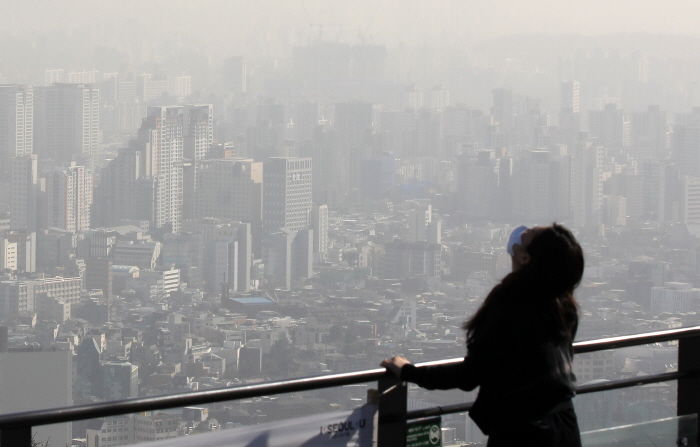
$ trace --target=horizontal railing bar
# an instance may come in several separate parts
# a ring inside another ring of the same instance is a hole
[[[654,383],[670,381],[686,378],[700,376],[700,370],[695,372],[681,373],[677,372],[663,373],[627,379],[616,380],[584,385],[577,387],[576,394],[585,394],[595,392],[614,390]],[[432,407],[408,411],[405,417],[409,420],[442,415],[466,412],[470,410],[473,405],[473,402],[462,403]]]
[[[427,417],[438,416],[446,414],[460,413],[469,411],[473,405],[473,402],[466,402],[468,403],[463,403],[439,406],[415,410],[407,411],[406,416],[408,420],[418,419]]]
[[[676,372],[670,372],[668,373],[662,373],[612,381],[601,382],[583,385],[577,388],[577,394],[582,394],[619,389],[655,383],[678,380],[679,379],[697,376],[699,372],[688,372],[684,373]]]
[[[574,353],[584,353],[611,349],[615,349],[676,340],[696,336],[700,336],[700,326],[694,326],[639,334],[619,336],[593,340],[583,341],[574,343]]]
[[[383,367],[369,370],[310,377],[236,387],[131,399],[40,410],[0,415],[0,428],[16,425],[41,425],[120,415],[139,412],[181,407],[294,392],[307,391],[318,389],[376,381],[387,372]],[[669,341],[700,335],[700,326],[661,331],[578,342],[574,343],[575,353],[583,353]],[[443,365],[461,362],[463,358],[449,359],[416,364],[418,366]]]
[[[370,370],[303,378],[230,388],[222,388],[195,392],[129,399],[107,402],[0,415],[0,428],[21,425],[43,425],[127,414],[162,409],[174,408],[226,401],[327,388],[376,381],[387,373],[384,367]]]

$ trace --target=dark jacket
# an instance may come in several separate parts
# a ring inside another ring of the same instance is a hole
[[[479,386],[478,395],[470,411],[470,416],[485,434],[504,433],[518,426],[535,423],[559,405],[574,396],[575,377],[572,371],[573,352],[571,342],[576,332],[577,320],[572,323],[571,337],[553,337],[530,326],[529,330],[516,323],[510,324],[508,328],[501,328],[481,346],[468,346],[468,353],[462,362],[453,365],[416,367],[408,363],[401,369],[401,378],[428,389],[446,389],[459,388],[468,392]]]

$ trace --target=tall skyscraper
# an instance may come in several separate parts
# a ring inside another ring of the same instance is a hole
[[[231,57],[224,61],[223,72],[223,82],[228,91],[234,95],[239,95],[247,92],[247,66],[241,57]]]
[[[143,170],[144,160],[144,153],[134,148],[128,148],[123,150],[101,170],[99,183],[95,189],[95,211],[93,215],[95,219],[94,226],[110,226],[117,225],[122,219],[141,220],[150,220],[152,213],[152,189],[153,183],[151,179],[145,178]]]
[[[213,142],[213,114],[211,105],[187,105],[185,106],[165,106],[149,107],[147,116],[142,125],[136,145],[143,154],[142,169],[143,177],[153,179],[153,196],[152,221],[154,229],[168,229],[175,233],[181,231],[186,187],[193,198],[196,181],[196,169],[193,175],[186,177],[191,181],[185,184],[184,165],[185,157],[196,164],[205,158]],[[192,208],[194,204],[188,204],[188,209]]]
[[[184,151],[183,156],[196,162],[205,159],[209,150],[213,143],[213,106],[210,104],[184,105],[184,125],[183,129],[184,145]]]
[[[631,143],[631,122],[629,116],[627,115],[614,104],[606,104],[603,109],[589,112],[589,127],[590,135],[606,148],[615,152],[619,152],[628,147]]]
[[[72,163],[69,167],[51,172],[47,177],[48,226],[72,232],[80,232],[90,229],[90,212],[92,201],[92,175],[82,166]]]
[[[211,217],[249,222],[255,226],[261,225],[262,213],[263,172],[263,163],[248,159],[216,159],[203,161],[199,164],[196,190],[195,213],[197,217]]]
[[[534,150],[525,154],[518,160],[514,169],[513,208],[514,217],[526,222],[534,222],[559,220],[568,218],[570,213],[570,173],[568,167],[568,161],[548,151]]]
[[[310,219],[310,224],[313,231],[313,250],[315,258],[317,262],[323,262],[326,260],[329,246],[328,235],[329,222],[328,211],[328,206],[324,204],[316,204],[311,208]]]
[[[32,231],[36,231],[37,219],[38,169],[38,160],[36,155],[25,155],[12,158],[11,162],[10,205],[10,228],[13,230]]]
[[[360,186],[360,171],[361,161],[370,157],[369,142],[373,126],[372,115],[372,104],[366,103],[341,103],[335,105],[333,126],[335,131],[336,140],[334,144],[338,151],[337,156],[330,165],[334,179],[331,187],[338,190],[338,195],[343,198],[351,188]]]
[[[264,165],[263,184],[263,229],[265,233],[272,233],[284,229],[295,231],[303,229],[309,224],[309,214],[312,204],[312,158],[274,157],[267,160]]]
[[[20,85],[0,85],[0,157],[5,161],[17,156],[33,154],[34,95],[32,87]]]
[[[145,175],[154,179],[154,198],[152,222],[154,229],[163,229],[167,227],[171,231],[176,233],[180,231],[182,222],[183,200],[183,165],[185,110],[182,106],[162,106],[149,108],[147,116],[139,132],[146,145],[147,156],[145,162]]]
[[[34,127],[34,141],[37,154],[46,159],[62,162],[77,160],[88,160],[92,163],[99,162],[101,133],[100,128],[100,93],[98,88],[88,84],[55,84],[47,87],[37,87],[35,91]]]
[[[185,160],[183,167],[183,218],[191,218],[194,214],[198,173],[201,162],[205,160],[213,144],[213,106],[209,104],[202,104],[198,105],[184,105],[183,150],[183,156]]]
[[[560,110],[569,112],[575,114],[580,114],[580,83],[577,81],[563,81],[561,85]]]
[[[0,209],[6,210],[12,207],[13,196],[12,171],[12,164],[11,160],[15,157],[28,155],[33,153],[33,140],[34,106],[33,89],[27,86],[19,85],[0,85]]]

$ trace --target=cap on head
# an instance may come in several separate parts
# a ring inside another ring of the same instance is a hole
[[[522,225],[513,230],[510,235],[506,246],[508,254],[512,256],[514,255],[514,245],[522,245],[522,235],[529,227]]]

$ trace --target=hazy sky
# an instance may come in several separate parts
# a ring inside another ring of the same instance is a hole
[[[545,32],[594,34],[618,32],[635,32],[697,34],[700,23],[700,3],[696,0],[577,0],[431,0],[180,0],[0,0],[3,12],[0,16],[0,28],[19,36],[49,30],[91,29],[95,41],[116,39],[125,22],[133,24],[132,32],[136,31],[146,37],[154,34],[169,35],[184,33],[209,44],[235,49],[261,45],[277,47],[286,43],[298,43],[319,35],[321,25],[324,39],[361,40],[393,46],[399,44],[449,44],[498,35]]]

